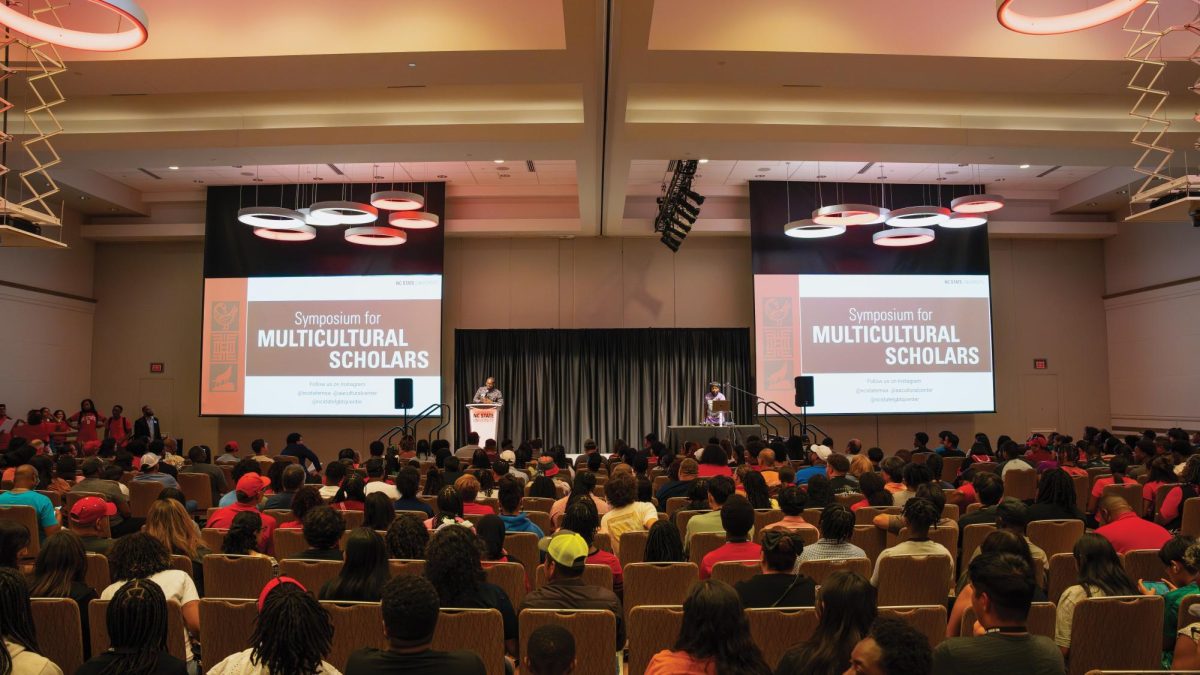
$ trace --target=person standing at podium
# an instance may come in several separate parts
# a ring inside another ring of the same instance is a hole
[[[716,401],[725,401],[726,397],[721,392],[721,385],[717,382],[711,382],[709,386],[710,390],[705,396],[705,415],[704,424],[721,425],[725,423],[726,414],[723,412],[713,412],[713,403]]]
[[[499,405],[503,404],[503,397],[501,391],[495,387],[495,381],[494,377],[488,377],[485,381],[484,385],[477,389],[472,402],[477,404],[482,403],[490,403]]]

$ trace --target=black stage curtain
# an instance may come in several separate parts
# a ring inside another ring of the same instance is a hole
[[[542,437],[547,447],[561,443],[569,453],[581,452],[584,439],[593,438],[605,451],[619,438],[638,448],[645,433],[655,432],[665,442],[667,426],[697,423],[702,420],[703,400],[709,381],[720,381],[748,391],[751,374],[749,329],[711,329],[457,330],[455,345],[455,398],[457,414],[457,438],[465,439],[470,426],[464,409],[486,377],[494,376],[505,400],[498,434],[515,442]],[[744,395],[725,389],[738,423],[749,422],[754,405]]]

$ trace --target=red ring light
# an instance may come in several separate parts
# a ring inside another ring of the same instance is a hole
[[[1032,35],[1049,35],[1073,32],[1097,26],[1119,18],[1133,11],[1148,0],[1110,0],[1099,5],[1072,13],[1040,17],[1019,13],[1011,7],[1016,0],[999,0],[997,8],[997,19],[1002,26],[1015,32]]]
[[[133,24],[129,29],[114,33],[97,33],[70,29],[44,22],[32,16],[20,12],[12,7],[0,4],[0,23],[32,38],[61,46],[90,51],[111,52],[133,49],[145,43],[148,38],[148,20],[145,13],[134,0],[90,0]]]

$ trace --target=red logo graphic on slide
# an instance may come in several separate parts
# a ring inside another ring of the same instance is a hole
[[[210,349],[208,388],[209,392],[236,392],[238,388],[238,363],[240,336],[239,320],[241,308],[241,302],[219,301],[211,304]]]
[[[240,303],[234,302],[215,302],[212,306],[212,325],[211,330],[215,332],[238,331],[238,321],[240,310]]]
[[[233,392],[237,391],[237,364],[213,364],[210,366],[209,385],[209,391],[214,392]]]

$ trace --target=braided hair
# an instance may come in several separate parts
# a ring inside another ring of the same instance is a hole
[[[928,530],[936,525],[941,515],[940,511],[932,500],[920,497],[914,497],[905,502],[902,514],[910,530],[910,538],[915,540],[927,538]]]
[[[250,642],[252,646],[251,663],[265,667],[266,672],[293,675],[312,675],[321,669],[322,658],[331,648],[333,629],[327,610],[308,593],[295,584],[282,583],[269,592],[258,615]]]
[[[14,568],[0,568],[0,638],[18,645],[31,652],[39,652],[31,609],[29,592],[24,577]],[[9,675],[14,669],[12,659],[7,649],[0,648],[0,675]]]
[[[1069,474],[1059,467],[1046,472],[1042,475],[1035,503],[1044,504],[1053,504],[1065,509],[1074,511],[1076,507],[1076,495],[1073,482]]]
[[[110,638],[110,652],[113,656],[98,675],[149,675],[157,670],[159,658],[167,649],[167,603],[164,593],[156,583],[147,579],[135,579],[127,582],[118,589],[107,607],[106,623]]]

